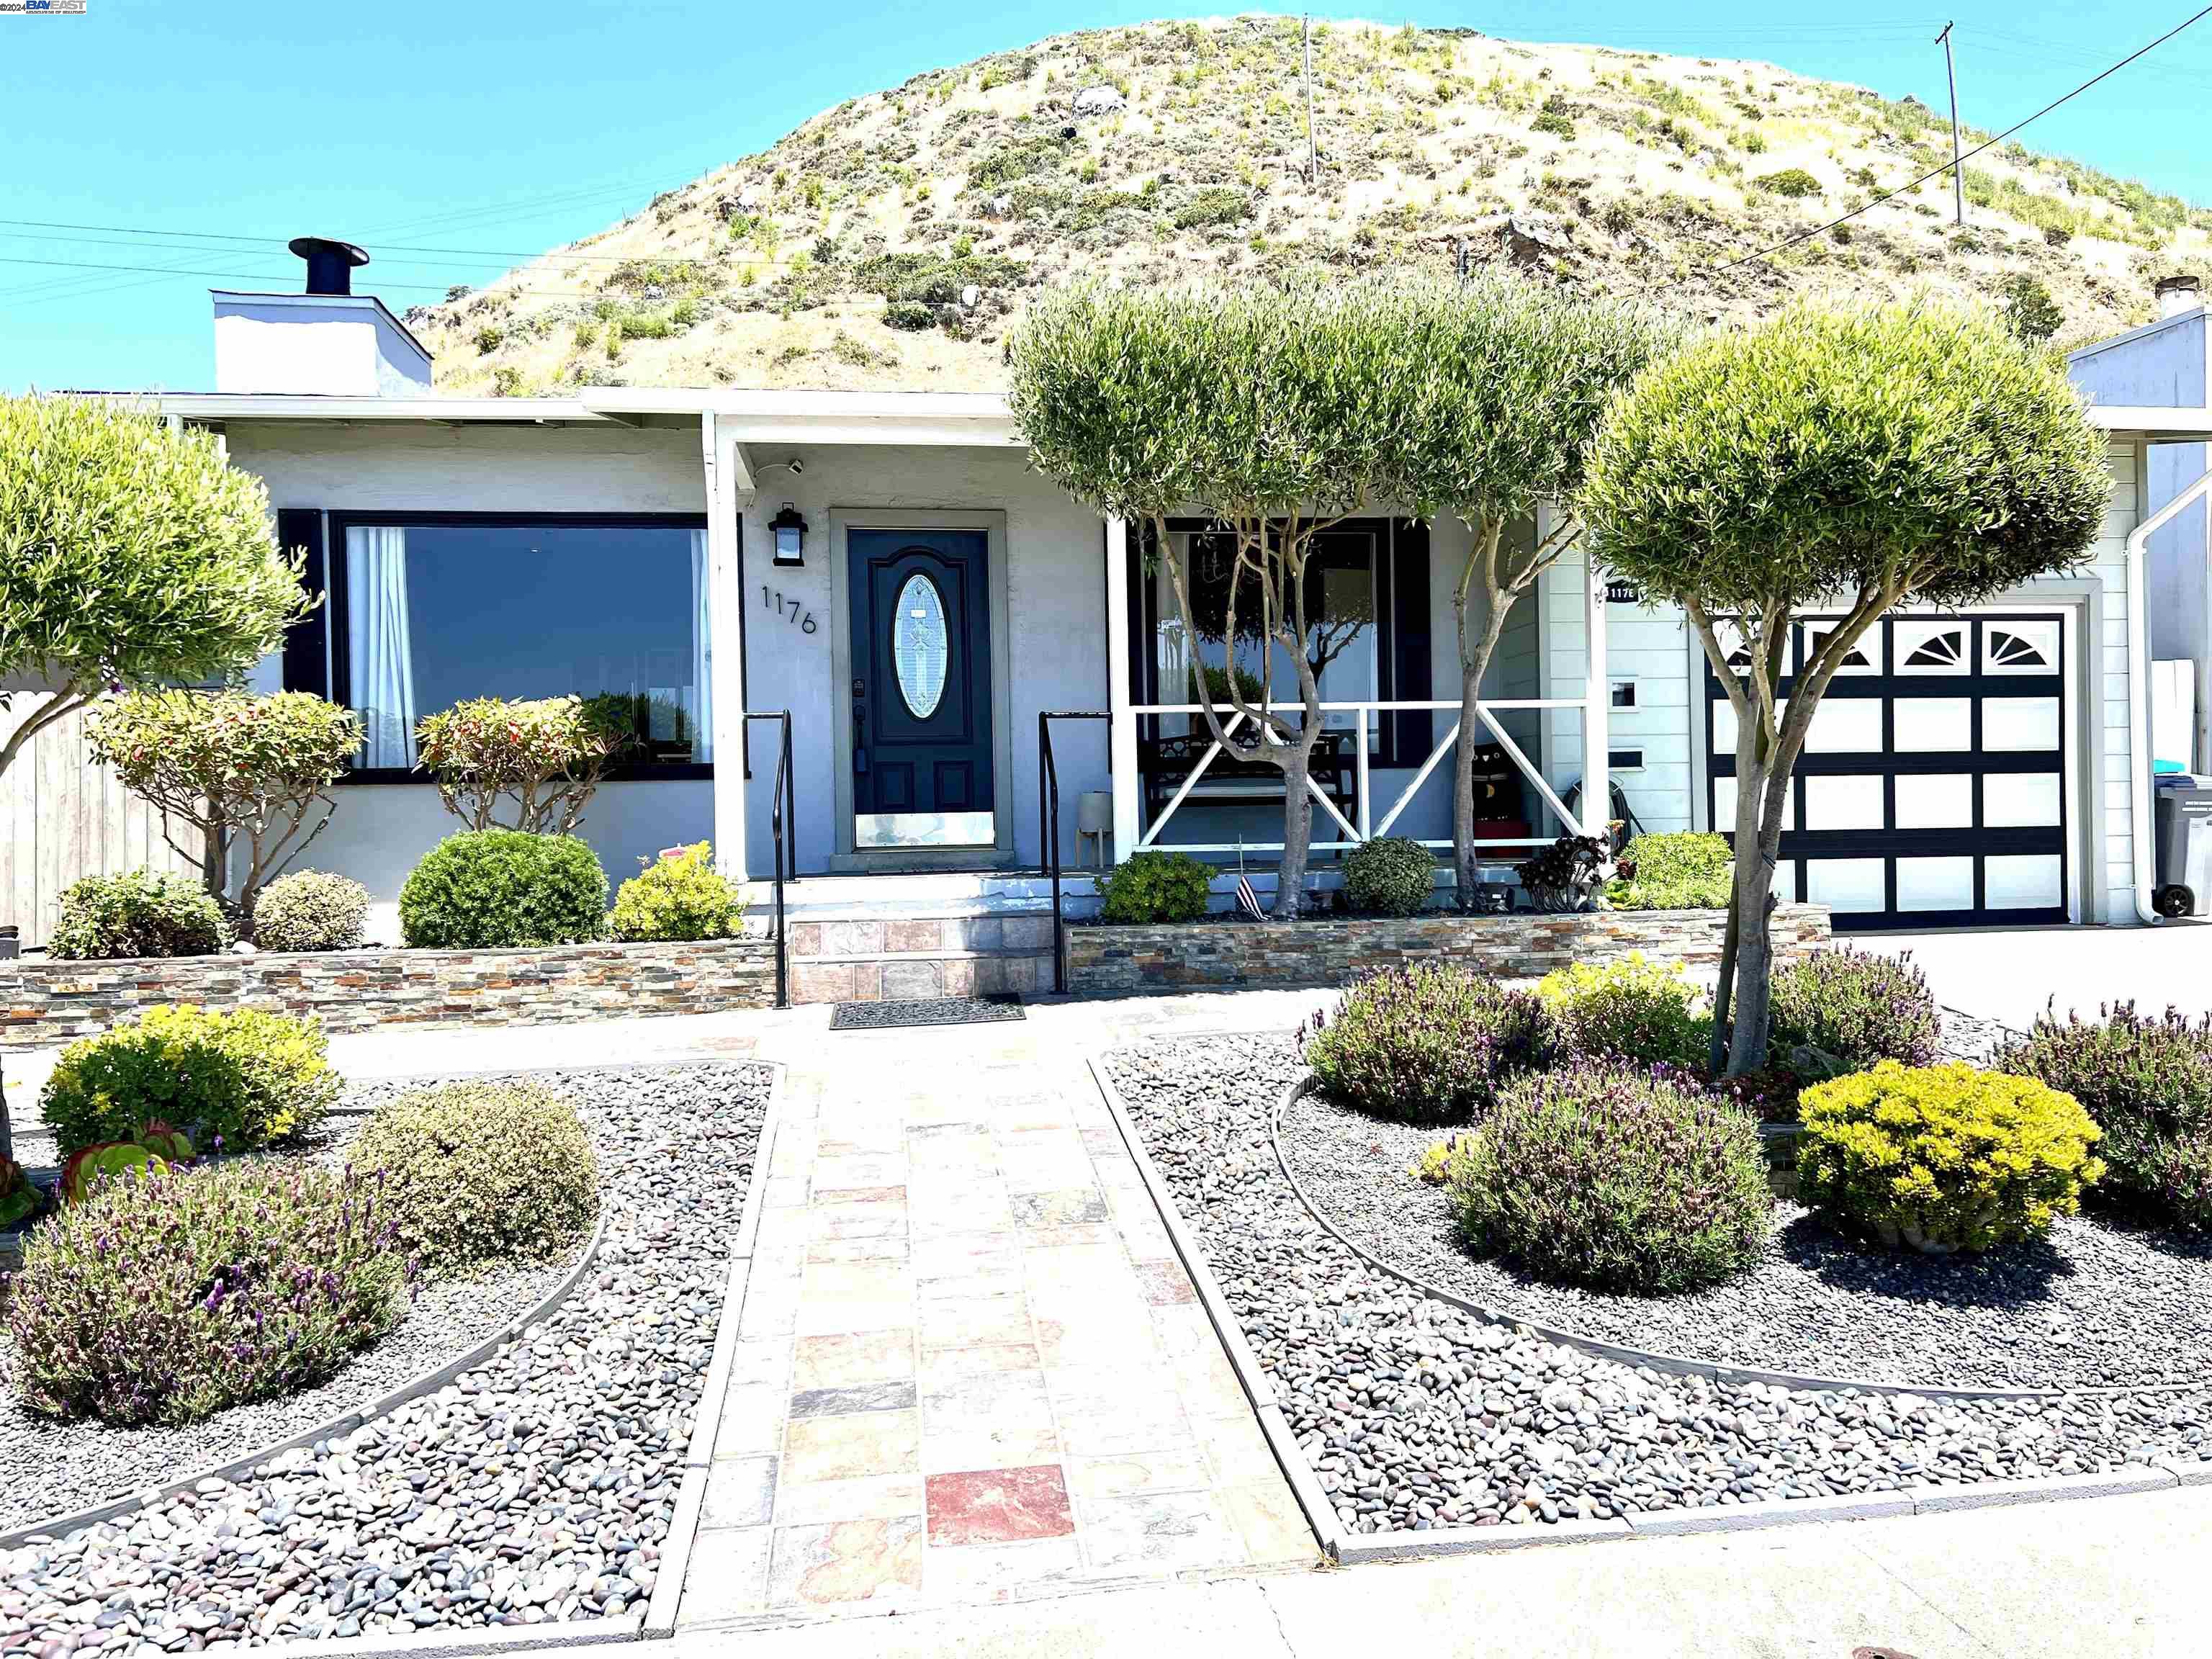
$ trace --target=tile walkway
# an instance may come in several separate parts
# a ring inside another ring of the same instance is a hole
[[[678,1619],[685,1629],[1012,1601],[1075,1589],[1313,1564],[1317,1550],[1097,1089],[1066,1022],[836,1034],[790,1024],[764,1037],[758,1051],[790,1065],[716,1451]]]

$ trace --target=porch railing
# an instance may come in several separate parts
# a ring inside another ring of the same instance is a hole
[[[780,729],[770,816],[774,859],[773,873],[774,939],[775,947],[776,1007],[789,1007],[789,965],[784,888],[787,877],[795,881],[795,798],[793,789],[793,744],[790,711],[746,712],[744,720],[774,722]]]
[[[1040,845],[1050,883],[1053,924],[1054,990],[1056,994],[1065,994],[1066,988],[1060,822],[1060,792],[1052,741],[1053,720],[1111,720],[1107,711],[1041,711],[1038,717]]]
[[[1313,851],[1347,850],[1389,832],[1460,739],[1462,722],[1458,718],[1376,818],[1370,743],[1376,717],[1392,713],[1462,712],[1459,701],[1377,700],[1361,702],[1324,702],[1319,705],[1323,714],[1351,714],[1354,719],[1355,795],[1353,817],[1349,818],[1310,776],[1307,789],[1346,839],[1312,841]],[[1585,710],[1584,698],[1484,699],[1475,709],[1485,727],[1563,824],[1575,826],[1578,833],[1595,833],[1570,809],[1496,716],[1502,712],[1557,709]],[[1225,751],[1217,740],[1209,745],[1158,816],[1144,830],[1135,851],[1158,846],[1191,854],[1277,851],[1281,842],[1163,842],[1159,834],[1194,792],[1213,761]],[[1194,703],[1133,705],[1131,714],[1203,716],[1205,706]],[[1533,836],[1478,840],[1476,846],[1521,848],[1548,844],[1549,837]],[[1233,738],[1245,719],[1227,704],[1215,704],[1225,732]],[[1272,712],[1302,714],[1302,703],[1277,702],[1267,705]],[[1450,847],[1450,840],[1423,840],[1420,844],[1433,848]]]

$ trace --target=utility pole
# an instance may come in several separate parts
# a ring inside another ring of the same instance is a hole
[[[1310,15],[1302,14],[1303,83],[1309,149],[1309,188],[1317,188],[1318,167],[1311,76],[1311,56]]]
[[[1952,131],[1954,143],[1954,208],[1957,225],[1963,227],[1966,223],[1960,126],[1959,118],[1952,43],[1953,22],[1948,21],[1944,28],[1935,40],[1944,47],[1950,100]]]

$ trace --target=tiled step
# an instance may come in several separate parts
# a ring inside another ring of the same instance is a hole
[[[789,915],[791,998],[794,1003],[887,1000],[1000,994],[1036,994],[1051,989],[1053,932],[1049,913],[944,916],[841,916],[831,920],[802,913]]]

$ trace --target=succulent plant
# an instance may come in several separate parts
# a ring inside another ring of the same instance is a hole
[[[147,1122],[135,1139],[137,1144],[163,1160],[173,1163],[191,1161],[197,1154],[189,1136],[164,1120],[156,1117]]]
[[[20,1164],[11,1158],[0,1156],[0,1228],[11,1227],[37,1213],[42,1204],[42,1196]]]
[[[72,1204],[81,1202],[106,1181],[129,1174],[151,1175],[164,1172],[168,1167],[167,1161],[137,1142],[103,1142],[82,1147],[70,1156],[64,1168],[59,1188],[64,1201]]]

